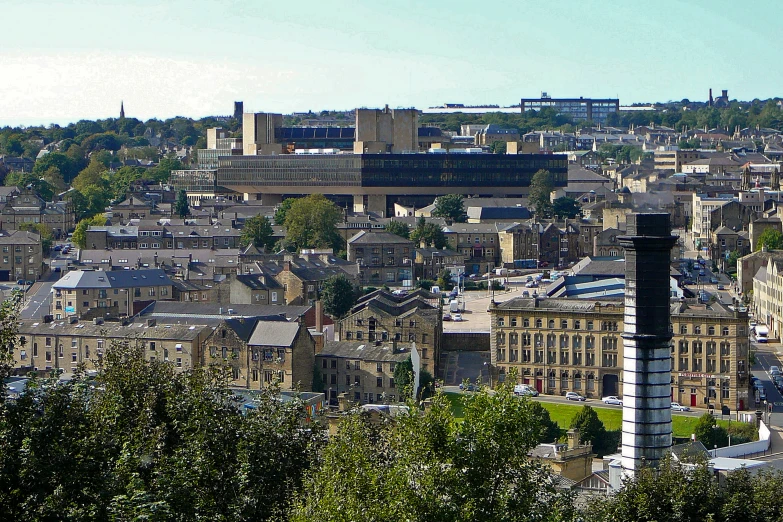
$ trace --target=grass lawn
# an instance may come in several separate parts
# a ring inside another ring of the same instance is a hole
[[[568,428],[572,419],[584,404],[577,405],[543,402],[539,403],[549,411],[551,419],[557,423],[564,431]],[[592,406],[608,431],[620,430],[622,423],[622,409],[616,407],[612,408],[604,407],[600,401],[591,401],[587,404]],[[672,417],[672,423],[673,437],[689,438],[699,418],[675,414]],[[445,395],[451,403],[452,411],[456,419],[461,420],[464,415],[461,399],[462,395],[458,393],[446,393]],[[728,421],[719,420],[718,423],[724,427],[728,428]]]

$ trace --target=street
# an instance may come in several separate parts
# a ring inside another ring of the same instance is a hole
[[[49,313],[51,298],[51,288],[54,282],[46,281],[48,282],[39,282],[34,285],[25,297],[24,306],[20,313],[20,319],[43,319],[43,316]],[[32,293],[34,288],[36,293]]]

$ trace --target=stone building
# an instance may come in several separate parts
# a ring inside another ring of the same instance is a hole
[[[40,278],[44,269],[41,241],[39,235],[26,231],[10,231],[0,230],[0,270],[0,281],[31,280],[36,280]]]
[[[373,232],[361,231],[348,240],[347,245],[348,262],[355,262],[359,265],[362,285],[376,285],[403,286],[404,281],[413,281],[413,267],[414,249],[412,241],[388,232]]]
[[[394,341],[400,343],[415,343],[421,358],[421,368],[435,377],[440,355],[443,329],[439,297],[420,289],[408,295],[398,296],[382,290],[378,290],[362,297],[346,316],[335,324],[335,338],[344,341],[361,341],[370,343]]]
[[[26,189],[19,193],[8,197],[6,202],[0,211],[0,229],[16,230],[23,224],[32,224],[43,223],[51,229],[55,238],[62,238],[75,227],[75,217],[72,204],[68,201],[50,202],[45,202],[31,190]]]
[[[299,321],[288,321],[281,317],[250,317],[248,318],[227,318],[221,321],[202,342],[201,364],[205,366],[215,365],[227,367],[231,373],[230,386],[255,390],[262,389],[275,385],[285,390],[296,390],[311,391],[315,352],[315,343],[305,324]]]
[[[85,370],[95,370],[108,349],[115,343],[140,343],[143,348],[143,356],[150,361],[168,361],[179,371],[186,371],[197,367],[201,341],[212,331],[206,324],[163,324],[151,319],[146,321],[124,325],[119,323],[57,321],[46,323],[30,320],[20,320],[17,334],[18,342],[13,352],[16,372],[23,373],[30,371],[46,372],[57,369],[72,374],[81,364]]]
[[[471,224],[456,223],[444,227],[443,231],[449,244],[449,248],[467,257],[465,264],[466,272],[470,274],[481,274],[486,273],[498,266],[500,259],[500,247],[498,235],[498,227],[494,224]]]
[[[596,257],[623,257],[625,252],[623,247],[620,244],[617,238],[625,232],[615,228],[608,228],[595,235],[593,239],[593,248],[592,255]]]
[[[592,472],[592,461],[595,456],[590,443],[583,444],[579,436],[579,430],[575,428],[567,431],[567,444],[555,442],[539,444],[528,453],[530,458],[548,467],[556,474],[577,482],[589,476]]]
[[[84,318],[100,317],[105,319],[133,315],[152,301],[173,299],[172,282],[162,269],[146,269],[142,270],[128,270],[106,272],[101,270],[78,270],[69,272],[52,286],[52,300],[49,313],[57,320],[73,316]]]
[[[620,335],[623,330],[623,302],[618,299],[593,300],[552,298],[548,299],[516,298],[491,307],[491,361],[493,372],[502,380],[511,368],[517,368],[520,381],[535,387],[541,393],[561,395],[568,391],[576,391],[592,398],[622,394],[622,374],[623,344]],[[673,338],[671,400],[696,407],[704,407],[708,404],[726,405],[731,409],[748,409],[748,346],[747,313],[731,310],[717,303],[707,305],[673,301],[671,310]]]
[[[416,343],[398,343],[394,341],[379,342],[355,341],[331,341],[326,343],[322,352],[316,355],[316,371],[321,371],[325,391],[330,404],[337,404],[338,395],[346,393],[348,399],[358,403],[395,403],[399,394],[393,378],[396,365],[404,362],[410,357],[414,359],[413,353],[416,349]]]
[[[418,248],[415,251],[414,265],[415,267],[415,278],[418,280],[436,280],[439,273],[443,270],[450,270],[452,275],[464,273],[465,265],[465,256],[457,252],[448,249]]]

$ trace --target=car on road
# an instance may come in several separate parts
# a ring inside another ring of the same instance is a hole
[[[705,270],[700,270],[699,272],[699,276],[704,277],[706,274]]]
[[[620,397],[616,396],[606,396],[608,397],[603,397],[602,400],[605,404],[614,405],[618,405],[622,406],[623,405],[622,400]]]
[[[710,283],[712,284],[716,284],[718,283],[718,279],[714,277],[710,278]]]
[[[467,391],[471,392],[476,391],[477,387],[477,386],[472,383],[468,383],[466,386],[464,383],[460,383],[459,388],[459,389],[463,391]]]
[[[534,288],[538,287],[538,286],[537,282],[533,281],[530,281],[525,284],[526,289],[527,288]]]
[[[454,313],[452,316],[452,320],[456,322],[460,322],[463,321],[462,315],[459,313]]]
[[[717,290],[725,290],[725,286],[721,284],[720,283],[717,287]]]
[[[581,401],[585,401],[586,399],[585,397],[576,392],[571,391],[573,392],[567,392],[565,396],[566,400]]]
[[[686,412],[691,411],[690,407],[683,405],[680,404],[676,402],[672,402],[671,405],[671,409],[674,411],[682,411]]]
[[[450,321],[452,320],[452,316],[448,313],[444,313],[443,317],[443,321]]]

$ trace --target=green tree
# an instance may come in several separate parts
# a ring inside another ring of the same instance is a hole
[[[529,202],[533,205],[537,219],[548,217],[551,213],[552,205],[550,199],[550,195],[554,187],[551,173],[547,170],[542,169],[535,173],[531,181],[529,192]]]
[[[94,158],[93,158],[87,167],[80,172],[72,181],[72,186],[76,189],[83,192],[88,187],[97,185],[102,187],[104,184],[104,173],[106,173],[108,169],[103,163]]]
[[[183,168],[182,163],[172,154],[161,159],[157,166],[147,169],[144,173],[143,179],[154,182],[165,183],[169,181],[171,170],[179,170]]]
[[[491,152],[495,154],[505,154],[507,150],[507,143],[502,141],[496,141],[492,143],[491,148]]]
[[[694,432],[696,439],[702,443],[707,449],[713,449],[717,444],[717,447],[724,447],[728,445],[728,433],[726,429],[718,425],[716,420],[710,413],[704,413],[699,419],[694,427]]]
[[[727,263],[730,268],[735,268],[736,270],[738,260],[742,256],[738,250],[732,250],[729,254],[728,258]]]
[[[410,355],[406,360],[395,365],[394,374],[394,383],[400,398],[404,400],[412,397],[413,392],[414,376],[412,361]]]
[[[87,231],[90,226],[102,226],[106,224],[106,218],[102,215],[96,215],[92,217],[85,218],[78,222],[72,236],[72,242],[82,249],[87,248],[87,239],[86,235]]]
[[[441,288],[441,289],[450,290],[455,286],[452,280],[452,274],[448,269],[444,269],[439,272],[438,276],[437,283]]]
[[[266,249],[270,249],[274,247],[273,231],[272,226],[268,218],[261,215],[257,215],[245,220],[240,237],[240,244],[244,246],[251,244],[259,248]]]
[[[529,401],[529,407],[531,412],[531,416],[539,420],[540,429],[536,435],[536,441],[539,443],[548,443],[557,441],[560,437],[562,431],[557,423],[551,419],[549,412],[540,402],[534,401]]]
[[[388,232],[397,235],[406,239],[410,238],[410,230],[407,224],[400,221],[393,220],[385,225],[384,229]]]
[[[175,213],[181,218],[184,218],[190,215],[190,208],[187,196],[187,192],[184,190],[180,190],[176,199],[174,209]]]
[[[555,200],[552,205],[552,213],[556,216],[572,219],[577,217],[581,211],[581,207],[575,199],[568,197],[560,197]]]
[[[703,462],[693,466],[673,461],[671,456],[666,456],[657,469],[646,467],[637,471],[634,478],[625,480],[622,488],[615,494],[609,497],[596,498],[586,506],[582,519],[597,522],[696,522],[740,519],[723,519],[720,514],[723,499],[719,484],[714,479],[708,467]]]
[[[324,281],[321,291],[321,298],[323,302],[325,312],[334,318],[340,318],[349,312],[355,303],[355,290],[353,284],[343,275],[338,275],[330,278]]]
[[[616,451],[616,447],[607,447],[607,432],[603,424],[598,417],[594,409],[590,405],[585,405],[572,419],[569,428],[575,428],[579,430],[580,440],[591,443],[594,451],[600,456]]]
[[[79,166],[76,162],[72,160],[70,156],[59,152],[52,152],[35,161],[33,169],[33,174],[39,178],[45,174],[51,167],[56,167],[63,177],[65,183],[70,183],[78,173]]]
[[[342,212],[338,207],[328,200],[321,194],[314,194],[304,198],[296,199],[286,213],[285,221],[286,231],[286,240],[297,249],[314,248],[332,248],[336,253],[342,245],[342,239],[337,230],[337,224],[342,218]]]
[[[285,225],[285,221],[286,215],[288,211],[296,200],[296,198],[287,198],[279,205],[275,211],[274,221],[276,225],[281,226]]]
[[[440,226],[434,223],[427,223],[423,216],[418,220],[417,227],[410,233],[410,239],[417,245],[423,242],[425,246],[441,249],[447,246],[447,240]]]
[[[783,233],[776,229],[768,228],[761,233],[756,244],[755,250],[758,251],[765,247],[768,250],[778,250],[783,249]]]
[[[436,392],[430,408],[422,413],[409,401],[410,412],[397,415],[392,422],[372,423],[360,412],[351,413],[342,421],[338,433],[329,439],[318,467],[309,476],[294,505],[291,521],[384,520],[481,521],[502,520],[544,520],[551,522],[571,520],[575,514],[570,495],[555,488],[549,471],[529,459],[527,453],[534,444],[538,420],[532,417],[526,401],[520,400],[506,387],[500,386],[494,395],[482,390],[464,399],[464,422],[455,423],[444,395]]]
[[[463,196],[459,194],[448,194],[443,196],[439,196],[435,201],[435,207],[432,213],[432,217],[441,217],[458,222],[462,222],[466,221],[466,216],[463,203]]]

